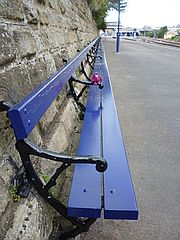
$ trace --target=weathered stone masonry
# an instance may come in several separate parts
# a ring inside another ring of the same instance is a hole
[[[96,26],[92,18],[90,10],[86,0],[15,0],[0,0],[0,44],[1,48],[0,55],[0,100],[5,100],[15,104],[34,89],[51,75],[63,66],[63,58],[70,59],[76,55],[78,49],[82,49],[86,44],[97,36],[97,31]],[[18,154],[14,147],[15,139],[8,120],[5,113],[0,113],[0,239],[14,240],[23,239],[44,240],[48,238],[52,230],[52,221],[55,214],[50,207],[37,195],[35,190],[32,190],[28,198],[13,202],[9,189],[11,180],[16,171],[16,164],[19,168],[21,164]],[[52,150],[70,152],[75,151],[73,141],[78,133],[78,115],[79,111],[72,99],[66,97],[67,85],[62,93],[54,102],[37,127],[33,131],[31,135],[31,140],[41,146],[45,146]],[[39,173],[46,174],[52,171],[54,164],[42,164],[36,162]]]

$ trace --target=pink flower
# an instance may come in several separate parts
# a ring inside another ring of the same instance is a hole
[[[102,83],[102,79],[100,74],[96,72],[92,75],[92,76],[91,80],[92,84],[96,85],[100,85]]]

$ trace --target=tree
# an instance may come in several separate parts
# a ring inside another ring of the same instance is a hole
[[[107,14],[108,10],[110,10],[112,8],[117,10],[118,9],[118,5],[117,0],[87,0],[88,3],[91,9],[92,13],[92,15],[97,25],[98,29],[100,29],[104,30],[106,27],[105,18]],[[121,11],[124,11],[127,5],[127,2],[125,0],[121,0]]]
[[[164,38],[164,35],[168,30],[167,26],[163,26],[165,27],[161,27],[157,32],[157,37],[160,38]]]
[[[88,2],[92,12],[92,15],[97,25],[98,29],[100,29],[104,30],[106,27],[105,18],[107,14],[108,8],[107,1],[105,0],[88,0]]]

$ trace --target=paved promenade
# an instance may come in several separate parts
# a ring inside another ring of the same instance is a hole
[[[104,45],[117,109],[121,123],[125,144],[139,208],[139,220],[136,222],[132,222],[104,220],[99,220],[90,228],[89,232],[81,236],[80,240],[180,240],[180,49],[124,40],[121,44],[121,49],[119,55],[115,53],[115,40],[105,40]]]

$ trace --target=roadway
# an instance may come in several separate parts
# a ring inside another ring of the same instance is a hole
[[[88,233],[81,235],[80,240],[148,240],[180,240],[180,49],[177,48],[146,43],[124,40],[121,42],[120,53],[115,53],[115,40],[109,40],[104,41],[104,45],[111,78],[117,110],[120,118],[129,163],[139,208],[139,220],[133,222],[105,220],[99,219],[90,229]]]

